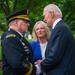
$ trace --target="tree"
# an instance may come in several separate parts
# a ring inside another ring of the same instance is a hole
[[[72,30],[75,30],[75,24],[74,26],[75,22],[75,7],[74,9],[75,5],[75,1],[73,0],[66,0],[63,4],[62,10],[63,14],[63,18],[66,23],[70,26]],[[64,9],[63,10],[63,8],[64,8]],[[72,15],[73,15],[73,16],[72,17]]]
[[[74,0],[62,0],[64,1],[60,0],[53,0],[55,1],[51,0],[46,0],[48,1],[44,0],[39,0],[41,1],[37,0],[21,0],[23,1],[19,0],[1,0],[0,3],[0,10],[1,10],[0,14],[0,18],[1,22],[0,20],[0,26],[3,31],[7,30],[7,29],[6,25],[5,27],[6,23],[5,17],[12,13],[21,9],[24,9],[25,8],[29,10],[29,14],[28,15],[31,20],[31,25],[33,25],[29,27],[30,32],[31,31],[34,24],[37,20],[42,20],[42,15],[41,17],[43,10],[43,8],[48,4],[53,3],[59,6],[63,13],[63,20],[72,28],[70,29],[75,29],[74,23],[75,23],[74,19],[75,21],[75,13],[74,15],[75,11],[74,12],[75,8],[73,7],[75,7],[75,3]],[[4,15],[3,17],[1,16]]]

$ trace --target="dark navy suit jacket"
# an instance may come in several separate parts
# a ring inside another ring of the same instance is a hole
[[[44,72],[48,75],[75,75],[75,41],[72,33],[69,27],[61,20],[62,21],[59,21],[53,30],[52,29],[51,35],[49,39],[48,44],[46,50],[45,57],[46,59],[45,58],[41,64],[41,68],[43,72]]]

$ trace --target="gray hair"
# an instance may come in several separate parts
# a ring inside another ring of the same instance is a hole
[[[53,11],[56,15],[61,17],[62,19],[62,13],[60,9],[58,8],[59,7],[54,4],[50,4],[48,5],[43,9],[46,10],[47,10],[47,12]]]
[[[12,21],[7,25],[9,26],[13,25],[14,21]]]

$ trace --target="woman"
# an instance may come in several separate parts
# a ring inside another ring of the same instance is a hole
[[[37,21],[33,28],[32,34],[34,41],[33,41],[30,43],[32,48],[34,52],[34,57],[35,63],[38,63],[39,64],[41,60],[43,60],[45,57],[45,52],[48,40],[49,36],[50,36],[50,32],[49,29],[46,24],[42,21],[38,21],[38,23]],[[42,75],[44,74],[39,74]],[[36,65],[37,67],[37,64]]]

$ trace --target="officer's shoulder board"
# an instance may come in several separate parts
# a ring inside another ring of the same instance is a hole
[[[15,37],[17,36],[14,34],[10,34],[6,36],[6,38]]]

